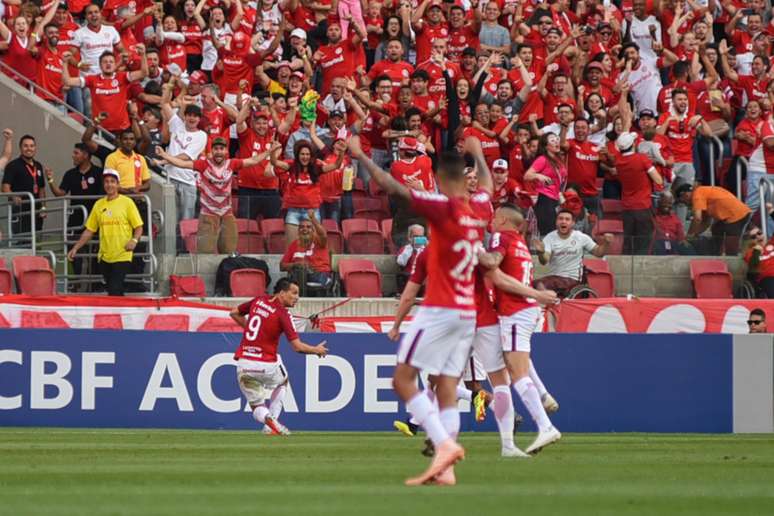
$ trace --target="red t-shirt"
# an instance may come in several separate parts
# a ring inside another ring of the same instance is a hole
[[[666,135],[670,142],[676,163],[689,163],[693,162],[692,149],[695,137],[697,132],[696,128],[690,126],[689,121],[693,117],[693,113],[689,112],[682,121],[671,120],[666,131]],[[659,119],[659,126],[671,115],[668,113],[663,113]]]
[[[411,264],[409,281],[421,285],[424,283],[427,276],[427,259],[428,253],[425,252],[426,248],[422,248],[417,251]]]
[[[219,50],[219,58],[223,65],[223,70],[216,75],[217,77],[216,81],[221,89],[221,94],[232,93],[237,94],[239,91],[239,82],[244,79],[248,81],[248,92],[252,89],[255,76],[254,72],[254,68],[259,65],[262,61],[260,54],[251,54],[246,51],[241,51],[229,50],[224,47]]]
[[[320,46],[318,50],[322,55],[319,61],[319,65],[322,71],[323,81],[321,95],[324,96],[330,91],[331,84],[334,78],[341,77],[353,77],[356,66],[355,60],[358,48],[354,45],[350,39],[343,39],[335,44]]]
[[[201,55],[203,46],[203,36],[201,28],[195,20],[191,19],[192,20],[184,20],[180,22],[180,32],[185,36],[184,44],[187,55]]]
[[[464,25],[459,28],[449,28],[449,32],[446,57],[452,62],[457,63],[461,60],[462,52],[469,47],[478,50],[480,46],[480,42],[478,34],[470,25]]]
[[[622,206],[624,210],[642,210],[651,208],[652,204],[651,200],[652,186],[651,180],[647,173],[648,170],[653,167],[652,162],[645,155],[637,153],[622,154],[616,161],[616,169],[618,173],[618,178],[622,188]]]
[[[200,127],[207,132],[208,138],[207,151],[211,150],[212,141],[218,137],[229,139],[229,131],[231,122],[225,110],[219,106],[210,111],[203,111]],[[243,157],[250,157],[248,156],[240,156]]]
[[[764,246],[763,250],[760,255],[756,278],[760,281],[761,279],[774,277],[774,239],[770,239]],[[752,258],[753,250],[751,247],[744,256],[744,261],[749,265]]]
[[[392,82],[394,98],[397,98],[397,93],[402,84],[408,83],[410,76],[413,72],[414,68],[410,63],[403,61],[393,62],[387,59],[375,62],[368,74],[369,79],[372,81],[381,75],[387,75]]]
[[[751,134],[755,137],[755,143],[752,145],[737,138],[737,146],[736,151],[737,155],[749,158],[754,150],[760,143],[759,131],[764,120],[760,119],[754,122],[746,118],[737,125],[735,133],[744,132]]]
[[[279,301],[268,296],[259,296],[248,302],[241,304],[238,308],[240,314],[246,317],[246,324],[241,342],[234,356],[235,360],[244,359],[265,362],[277,362],[279,339],[283,332],[289,341],[296,340],[298,336],[291,317],[287,309]]]
[[[435,178],[433,173],[432,162],[428,156],[420,155],[409,161],[399,159],[391,164],[390,172],[394,179],[404,185],[411,179],[420,181],[425,191],[431,191],[435,190]]]
[[[738,78],[737,84],[742,87],[747,95],[748,100],[760,100],[768,98],[767,91],[769,80],[765,74],[760,81],[751,75],[739,75]]]
[[[422,63],[431,58],[432,44],[437,39],[448,40],[449,32],[447,26],[443,22],[433,27],[428,21],[424,20],[419,24],[413,27],[416,37],[416,63]]]
[[[28,35],[27,41],[22,42],[15,33],[12,33],[8,48],[5,51],[2,56],[2,61],[10,67],[19,72],[19,75],[13,75],[10,77],[23,85],[28,86],[26,82],[20,79],[25,78],[34,81],[36,77],[36,61],[30,52],[27,48]]]
[[[489,245],[489,251],[501,254],[503,258],[499,268],[506,274],[526,285],[531,287],[533,275],[533,264],[531,254],[523,236],[514,230],[492,233]],[[497,313],[501,316],[508,316],[535,305],[535,300],[506,292],[495,288],[495,302]]]
[[[599,165],[599,147],[588,140],[582,142],[572,139],[568,140],[569,148],[567,153],[568,175],[568,183],[577,183],[580,187],[580,194],[586,196],[596,196],[599,192],[597,186],[597,176]]]
[[[281,263],[286,265],[293,264],[302,264],[309,265],[314,271],[331,273],[330,256],[329,251],[326,247],[322,247],[313,240],[308,247],[303,247],[298,239],[291,243],[282,258]]]
[[[435,98],[445,97],[446,91],[445,79],[443,75],[443,69],[437,63],[427,60],[417,65],[417,70],[424,70],[429,74],[428,90],[429,94]],[[447,72],[455,84],[462,76],[462,72],[456,63],[447,63]]]
[[[345,157],[341,169],[335,169],[321,174],[319,178],[321,193],[322,202],[334,202],[340,199],[342,194],[342,190],[343,168],[349,165],[349,158]],[[335,154],[331,153],[322,161],[326,164],[336,163],[337,159]]]
[[[37,67],[37,75],[36,82],[41,87],[54,95],[54,97],[43,93],[39,90],[35,90],[41,98],[48,100],[55,98],[62,100],[64,97],[62,90],[63,86],[62,77],[62,68],[63,62],[60,54],[62,50],[58,48],[52,51],[46,46],[42,46],[39,50],[36,58],[38,62]]]
[[[501,157],[501,152],[499,140],[496,138],[491,138],[478,129],[470,126],[463,129],[463,139],[470,136],[478,138],[481,143],[483,154],[491,170],[493,162]]]
[[[473,274],[478,261],[478,251],[482,246],[479,233],[486,228],[487,222],[479,219],[476,214],[480,210],[474,209],[475,204],[483,202],[490,203],[488,196],[473,196],[470,200],[463,198],[451,198],[438,194],[410,190],[412,211],[427,220],[430,227],[430,242],[427,248],[428,258],[428,280],[426,296],[422,305],[460,310],[475,310],[474,283]]]
[[[169,40],[165,40],[160,49],[160,63],[165,67],[171,64],[177,64],[181,70],[186,70],[187,64],[187,52],[185,44]]]
[[[498,319],[494,304],[494,294],[493,289],[485,277],[486,271],[477,266],[474,274],[475,288],[474,294],[476,302],[476,308],[477,312],[476,321],[476,327],[479,328],[498,324]],[[477,218],[485,223],[487,227],[491,225],[492,220],[494,216],[493,199],[484,190],[479,190],[470,198],[474,201],[471,205]],[[482,227],[479,231],[480,237],[483,241],[485,235],[485,231]]]
[[[105,112],[109,115],[102,125],[106,130],[116,131],[130,127],[130,123],[126,107],[127,105],[128,86],[130,82],[126,72],[118,72],[109,77],[100,74],[87,76],[82,78],[84,85],[90,89],[92,100],[92,112],[96,114]]]
[[[282,200],[282,208],[318,209],[322,201],[319,182],[314,183],[308,172],[301,172],[297,174],[292,174],[293,161],[286,162],[291,166],[291,170],[286,170],[275,168],[275,172],[279,173],[281,181],[284,185]]]
[[[238,179],[238,184],[240,188],[242,187],[261,190],[277,190],[279,187],[279,179],[275,176],[266,176],[264,173],[269,163],[268,160],[252,167],[245,168],[240,171]],[[238,156],[242,158],[248,158],[256,153],[261,153],[267,151],[271,146],[273,139],[273,132],[270,128],[264,136],[258,135],[255,131],[248,127],[242,132],[237,134],[240,142]]]

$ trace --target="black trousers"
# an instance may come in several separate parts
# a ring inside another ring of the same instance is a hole
[[[278,190],[272,190],[256,189],[241,187],[238,192],[238,205],[237,214],[238,218],[242,218],[256,220],[259,215],[264,219],[275,218],[279,218],[281,209],[282,200]]]
[[[649,250],[654,228],[651,209],[643,209],[641,210],[624,210],[622,213],[624,236],[623,254],[647,254]]]
[[[556,210],[559,205],[559,201],[540,194],[534,207],[534,211],[537,219],[538,227],[541,236],[544,237],[549,233],[556,229]]]
[[[107,292],[109,296],[123,296],[125,291],[125,277],[132,269],[132,261],[116,262],[112,263],[101,261],[99,263],[101,272],[104,278]]]

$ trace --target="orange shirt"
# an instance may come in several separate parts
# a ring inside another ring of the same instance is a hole
[[[709,216],[716,220],[728,223],[738,222],[752,211],[747,205],[740,201],[730,192],[723,187],[701,186],[694,190],[692,198],[692,209],[706,211]]]

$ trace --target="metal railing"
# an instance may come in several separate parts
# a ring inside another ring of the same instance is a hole
[[[722,165],[724,154],[723,144],[719,137],[713,135],[708,137],[710,141],[709,148],[709,163],[710,183],[711,187],[716,185],[716,169],[714,156],[715,152],[715,143],[718,147],[719,151],[718,163],[719,161]]]
[[[742,201],[742,164],[747,171],[749,168],[749,162],[745,157],[741,156],[737,156],[737,160],[735,169],[736,176],[737,190],[736,194],[738,199]]]
[[[6,204],[0,213],[0,220],[6,217],[6,230],[4,239],[11,246],[22,246],[28,242],[32,250],[33,254],[36,254],[36,246],[38,234],[36,230],[36,200],[33,194],[28,192],[9,192],[5,193],[0,193],[0,200],[6,199]],[[29,217],[30,221],[30,232],[14,231],[14,227],[20,224],[24,217]],[[14,207],[22,208],[15,211]],[[15,201],[18,197],[19,201]]]
[[[774,192],[774,181],[766,177],[762,177],[759,181],[758,187],[759,199],[759,206],[761,221],[761,230],[763,234],[764,241],[768,241],[768,230],[767,226],[768,214],[766,211],[766,194]]]

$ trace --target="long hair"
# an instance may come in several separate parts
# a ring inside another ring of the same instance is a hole
[[[549,153],[547,146],[547,141],[550,136],[554,136],[559,137],[552,132],[548,132],[541,135],[538,146],[537,156],[544,156],[549,162],[558,174],[560,169],[563,167],[563,163],[561,161],[558,157],[552,157]]]
[[[289,173],[297,180],[300,174],[305,171],[308,173],[311,179],[312,183],[317,183],[319,179],[319,171],[316,164],[317,158],[317,153],[309,140],[300,140],[294,144],[294,161],[290,168]],[[311,156],[310,164],[305,168],[300,162],[299,157],[300,151],[305,148],[309,149]]]

